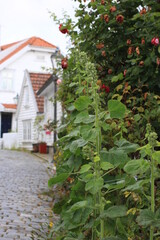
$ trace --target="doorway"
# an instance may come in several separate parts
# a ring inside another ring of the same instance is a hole
[[[1,116],[1,139],[3,137],[3,133],[7,133],[11,131],[12,121],[12,113],[2,113]]]

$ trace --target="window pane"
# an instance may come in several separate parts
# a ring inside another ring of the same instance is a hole
[[[31,120],[26,120],[24,121],[23,122],[23,140],[31,140]]]

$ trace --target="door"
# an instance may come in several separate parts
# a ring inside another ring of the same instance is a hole
[[[2,113],[1,118],[1,137],[3,137],[3,133],[7,133],[11,131],[12,116],[12,113]]]

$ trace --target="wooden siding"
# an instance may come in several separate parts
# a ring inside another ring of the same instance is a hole
[[[18,132],[19,146],[23,148],[32,149],[32,143],[35,139],[35,135],[34,122],[37,114],[36,111],[34,104],[34,100],[30,84],[27,83],[27,79],[26,81],[26,85],[28,85],[29,89],[29,101],[27,106],[25,106],[25,92],[24,92],[26,88],[24,87],[22,90],[22,96],[21,103],[19,111],[18,122]],[[31,141],[29,141],[27,142],[23,141],[23,121],[26,120],[31,120]]]

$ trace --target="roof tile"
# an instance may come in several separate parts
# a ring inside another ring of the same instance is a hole
[[[37,92],[49,78],[50,78],[51,74],[37,73],[30,73],[29,72],[30,78],[32,85],[36,100],[39,112],[42,113],[44,112],[44,97],[39,97],[37,96]]]
[[[17,108],[17,104],[2,104],[5,108],[12,109],[16,109]]]

